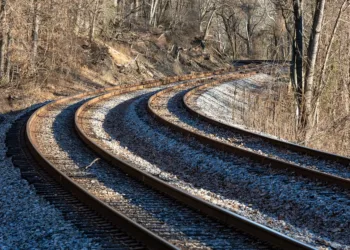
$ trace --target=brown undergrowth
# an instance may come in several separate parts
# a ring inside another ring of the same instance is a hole
[[[256,91],[251,91],[245,94],[244,99],[247,106],[241,113],[243,113],[243,121],[244,125],[254,130],[269,134],[285,140],[286,140],[304,145],[303,141],[298,141],[300,131],[297,130],[294,94],[286,82],[278,80],[267,89]],[[318,111],[315,115],[315,124],[312,131],[312,137],[307,146],[320,150],[329,152],[349,157],[350,153],[349,142],[350,144],[350,116],[342,111],[341,96],[337,96],[338,91],[334,91],[330,88],[323,95],[319,104]]]

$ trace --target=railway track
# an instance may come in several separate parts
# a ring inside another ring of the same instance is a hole
[[[192,245],[184,239],[174,244],[182,248],[201,248],[205,246],[212,248],[251,248],[252,246],[240,243],[245,239],[250,237],[244,236],[240,233],[234,233],[237,231],[198,214],[195,210],[188,208],[188,205],[182,205],[174,200],[167,197],[177,191],[170,186],[163,186],[146,174],[137,170],[136,168],[124,161],[110,156],[109,160],[115,166],[122,169],[126,173],[131,176],[155,189],[161,190],[163,194],[156,194],[154,198],[145,200],[143,206],[146,211],[154,216],[158,213],[161,213],[160,218],[161,221],[166,221],[168,226],[173,228],[171,231],[161,232],[154,227],[154,222],[150,223],[144,220],[139,220],[140,223],[153,230],[170,242],[174,241],[173,237],[179,237],[178,233],[181,232],[185,235],[182,237],[189,237],[194,240],[198,241],[198,245]],[[82,127],[81,133],[87,134],[91,135],[88,128],[79,121],[78,126]],[[146,189],[137,193],[135,198],[145,196],[151,192]],[[104,150],[97,146],[98,141],[94,141],[95,145],[88,145],[96,151]],[[88,121],[87,114],[78,114],[78,117]],[[260,244],[256,244],[253,248],[261,248]],[[101,156],[109,157],[102,152],[99,152]],[[134,219],[138,214],[129,214]],[[166,200],[173,202],[167,204]],[[247,241],[253,241],[251,239]]]
[[[119,154],[107,149],[103,143],[114,140],[107,135],[102,141],[90,123],[98,121],[99,117],[93,117],[93,113],[103,108],[106,103],[115,98],[120,98],[120,107],[125,110],[136,103],[146,108],[148,94],[158,91],[157,98],[165,87],[172,83],[179,83],[173,86],[182,86],[186,90],[205,83],[214,84],[239,78],[245,76],[243,71],[250,75],[255,70],[252,66],[241,69],[242,75],[231,74],[223,70],[217,72],[151,81],[129,87],[117,87],[79,95],[74,97],[66,98],[50,104],[40,109],[32,116],[27,124],[26,133],[31,154],[44,168],[46,172],[87,206],[104,217],[105,221],[124,233],[127,242],[131,242],[129,247],[143,247],[137,242],[141,242],[148,248],[201,248],[216,248],[220,249],[235,248],[267,248],[274,246],[288,249],[292,248],[309,249],[313,247],[245,218],[222,207],[213,204],[176,186],[166,175],[156,177],[127,159],[126,155]]]
[[[53,122],[55,115],[59,114],[61,109],[64,109],[67,102],[73,104],[86,99],[97,95],[107,91],[130,91],[143,88],[167,84],[173,82],[182,81],[214,74],[222,73],[224,71],[218,71],[211,73],[204,73],[187,75],[182,77],[169,77],[165,79],[154,80],[133,86],[124,88],[119,86],[78,95],[73,97],[63,99],[47,105],[37,110],[30,118],[26,126],[26,134],[27,144],[32,156],[38,161],[45,171],[49,173],[51,177],[61,184],[61,186],[75,195],[80,200],[95,211],[107,219],[109,223],[118,226],[122,225],[123,230],[144,243],[147,247],[154,248],[174,249],[175,247],[158,236],[149,231],[122,214],[117,212],[105,203],[90,193],[86,189],[90,187],[82,185],[90,183],[78,183],[91,178],[95,178],[93,174],[87,173],[82,171],[78,168],[69,168],[66,166],[74,165],[73,160],[66,156],[66,158],[52,155],[51,151],[55,143],[52,136],[60,137],[60,134],[53,135],[49,133],[41,133],[40,129],[49,127],[54,125]],[[128,247],[133,248],[133,241]],[[71,127],[73,122],[74,113],[73,111]],[[70,138],[67,138],[69,145]],[[53,119],[49,117],[53,114]]]
[[[209,117],[198,111],[199,107],[194,105],[194,99],[207,88],[220,84],[220,82],[215,81],[199,86],[200,87],[187,84],[178,85],[159,92],[150,98],[148,105],[148,109],[154,117],[162,123],[183,134],[194,137],[201,142],[212,146],[223,151],[236,154],[247,157],[260,163],[267,164],[273,168],[287,170],[296,174],[327,183],[337,185],[342,188],[350,189],[350,175],[349,169],[350,159],[341,156],[333,155],[271,138],[221,123],[216,120]],[[177,95],[181,95],[185,109],[187,110],[189,114],[175,108],[171,109],[167,106],[171,98]],[[201,119],[191,119],[190,114]]]
[[[98,115],[94,117],[88,112],[99,114],[103,113],[105,107],[109,105],[106,104],[107,100],[119,97],[121,93],[110,93],[85,103],[77,112],[76,117],[77,130],[83,139],[95,152],[99,152],[99,155],[106,159],[114,165],[121,168],[130,175],[154,187],[163,191],[164,190],[175,198],[179,199],[183,202],[188,200],[181,190],[173,190],[173,188],[169,189],[165,183],[144,171],[140,170],[139,165],[129,162],[124,152],[118,154],[118,151],[122,151],[122,147],[114,152],[110,149],[106,149],[104,143],[108,143],[112,144],[113,139],[108,134],[101,136],[96,135],[96,131],[93,129],[100,129],[93,122],[100,122],[106,118]],[[243,225],[237,225],[237,219],[230,221],[232,222],[227,221],[227,214],[231,213],[218,207],[213,210],[218,210],[213,213],[211,204],[205,203],[206,209],[205,207],[199,208],[196,202],[197,198],[193,196],[194,200],[192,206],[197,209],[204,211],[214,217],[224,219],[228,223],[236,224],[238,228]],[[115,125],[116,128],[120,128],[118,123],[121,118],[120,113],[114,113],[110,116],[119,117],[117,121],[112,121],[111,124]],[[126,106],[120,105],[120,110],[127,110],[128,105],[130,105],[130,97],[125,99],[122,96],[120,99],[128,103]],[[111,104],[109,108],[113,107],[121,103],[116,101],[115,103]],[[133,137],[132,133],[125,132],[122,134],[128,134],[128,137]],[[136,144],[129,144],[128,147],[131,147]],[[204,202],[200,200],[199,202]]]
[[[119,229],[114,226],[107,220],[88,207],[60,185],[42,168],[40,167],[32,156],[27,148],[25,138],[25,126],[30,116],[34,112],[29,112],[18,119],[12,126],[7,135],[6,142],[8,149],[7,155],[12,158],[14,166],[20,169],[22,178],[28,181],[28,183],[33,185],[38,195],[39,195],[49,202],[55,207],[61,211],[64,216],[65,220],[73,224],[96,244],[91,248],[114,249],[146,249],[143,245],[132,238]]]
[[[211,115],[203,109],[197,104],[197,100],[205,93],[211,90],[214,91],[218,84],[205,84],[186,93],[183,98],[183,102],[184,106],[187,111],[207,124],[210,124],[214,130],[220,131],[220,129],[224,129],[225,133],[216,135],[226,142],[234,142],[230,145],[251,150],[258,155],[251,154],[251,157],[266,163],[266,158],[261,158],[261,155],[267,156],[269,155],[274,156],[274,160],[270,162],[271,166],[278,168],[282,168],[293,171],[298,174],[324,181],[328,183],[338,185],[346,189],[350,188],[350,159],[345,157],[316,150],[280,140],[237,127],[237,126],[227,124],[214,115]],[[209,93],[206,98],[210,98]],[[244,146],[242,147],[242,141]]]
[[[268,184],[253,185],[263,193],[268,192],[268,197],[274,196],[278,197],[282,191],[286,193],[285,195],[293,197],[293,195],[307,196],[315,198],[321,202],[336,199],[333,195],[343,197],[344,201],[349,200],[345,186],[340,184],[337,189],[332,185],[326,186],[317,181],[305,179],[306,178],[297,179],[287,176],[293,176],[296,171],[289,168],[290,174],[284,172],[285,166],[280,167],[279,165],[274,166],[270,163],[276,160],[266,155],[239,147],[232,147],[230,141],[225,139],[230,138],[224,128],[220,130],[216,127],[202,121],[198,121],[183,108],[183,95],[193,87],[183,84],[161,91],[151,97],[148,102],[148,109],[152,115],[159,122],[175,131],[179,132],[186,137],[191,137],[201,142],[205,146],[210,146],[227,154],[220,154],[211,151],[212,158],[219,157],[232,164],[216,161],[220,169],[218,170],[214,167],[202,170],[209,171],[219,172],[217,179],[221,176],[226,180],[222,182],[230,188],[224,188],[204,183],[196,184],[201,188],[212,188],[216,194],[223,189],[227,197],[235,197],[234,191],[229,192],[232,187],[232,183],[242,183],[241,191],[248,187],[244,193],[250,193],[249,189],[252,189],[244,181],[237,179],[236,170],[239,174],[242,170],[242,165],[248,165],[243,171],[247,169],[252,172],[257,172],[261,179],[272,176],[271,183],[275,183],[278,179],[278,175],[285,179],[279,185],[279,190],[272,191],[263,186]],[[309,205],[303,204],[296,204],[301,202],[291,198],[289,203],[282,205],[288,209],[289,205],[294,203],[293,208],[298,211],[298,216],[294,217],[292,224],[297,225],[298,224],[308,228],[315,232],[321,233],[327,231],[328,226],[322,225],[315,226],[318,220],[323,220],[323,215],[319,213],[319,219],[315,220],[316,214],[325,209],[320,207],[316,209],[317,205],[311,210],[315,209],[315,213],[310,214],[303,210]],[[193,159],[200,163],[198,168],[204,168],[212,163],[204,163],[201,160]],[[300,191],[294,190],[297,185],[304,187]],[[240,137],[237,143],[245,142],[245,138]],[[246,199],[253,204],[257,203],[256,200]],[[348,205],[345,203],[342,211],[345,212]],[[265,146],[264,144],[260,144],[260,149],[263,151]],[[327,182],[331,184],[339,184],[327,179]],[[304,175],[301,171],[296,174],[309,177],[309,175]],[[304,223],[298,222],[303,216],[305,221]],[[238,155],[248,157],[246,158],[233,157]],[[241,178],[255,178],[242,175]],[[272,171],[270,167],[275,168],[277,172]],[[259,204],[262,210],[264,205]],[[316,194],[311,193],[317,189]],[[194,154],[188,157],[196,157]],[[290,181],[296,184],[290,185]],[[291,186],[289,190],[285,186]],[[271,206],[270,211],[275,210]],[[206,179],[207,177],[202,176],[200,177]],[[178,171],[177,175],[182,175]],[[333,176],[329,176],[332,181]],[[256,180],[257,184],[261,180]],[[309,216],[310,220],[306,221]],[[257,142],[256,148],[259,146]],[[239,188],[236,192],[240,192]],[[343,237],[347,237],[344,233]]]
[[[154,248],[200,248],[215,247],[224,249],[228,247],[235,248],[264,248],[269,247],[269,243],[263,243],[255,238],[235,230],[205,216],[165,195],[146,187],[119,171],[112,169],[109,165],[95,157],[93,152],[87,152],[76,136],[73,125],[74,112],[83,102],[103,92],[103,90],[96,93],[88,93],[69,98],[63,99],[45,106],[34,113],[27,123],[26,134],[30,152],[45,170],[66,189],[70,191],[86,204],[104,217],[112,224],[120,227],[130,235],[144,243],[147,247]],[[115,92],[127,92],[163,84],[163,81],[126,88],[116,88]],[[283,244],[303,247],[307,247],[306,245],[287,238]],[[268,229],[264,230],[270,234]]]

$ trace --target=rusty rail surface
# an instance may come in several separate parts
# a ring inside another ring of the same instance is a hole
[[[193,108],[188,102],[191,97],[199,91],[202,91],[216,85],[221,83],[208,83],[195,88],[186,93],[183,98],[183,103],[186,109],[190,113],[196,117],[213,125],[229,130],[243,134],[243,135],[257,137],[274,145],[288,149],[297,152],[303,153],[307,155],[314,156],[324,159],[339,162],[345,164],[350,165],[350,158],[321,151],[276,139],[266,136],[244,129],[226,124],[209,117]],[[276,159],[275,159],[234,146],[230,144],[213,139],[208,137],[201,139],[204,142],[219,148],[225,151],[243,155],[262,163],[270,164],[271,167],[278,169],[285,169],[306,177],[319,180],[327,183],[334,184],[343,188],[350,189],[350,180],[319,171],[299,166],[299,165]]]
[[[232,66],[231,68],[219,70],[213,72],[193,73],[188,75],[168,77],[161,79],[145,81],[138,84],[123,86],[118,86],[96,90],[61,99],[44,106],[36,111],[29,119],[26,125],[26,134],[25,132],[27,146],[33,156],[41,166],[46,171],[61,185],[84,203],[93,209],[107,219],[112,223],[133,237],[142,242],[150,249],[177,249],[176,247],[166,241],[145,228],[136,223],[117,211],[88,192],[66,175],[55,167],[45,155],[40,152],[35,136],[36,131],[35,124],[36,120],[40,117],[45,116],[46,112],[54,105],[66,103],[76,98],[82,98],[99,95],[108,92],[115,92],[120,93],[134,91],[146,88],[150,88],[193,79],[211,77],[209,76],[219,75],[233,70]]]
[[[139,169],[135,164],[129,163],[109,152],[101,146],[94,142],[83,129],[83,125],[84,113],[92,106],[100,102],[127,92],[117,90],[100,96],[89,101],[84,104],[76,111],[75,118],[75,126],[78,134],[83,141],[95,152],[114,166],[122,170],[130,176],[159,191],[199,211],[228,225],[232,226],[261,240],[275,246],[285,249],[314,249],[313,247],[289,237],[269,228],[254,222],[243,217],[190,194],[163,181]],[[233,79],[228,76],[223,77],[212,78],[211,81],[223,81]],[[186,83],[187,85],[203,82],[203,78]],[[240,74],[240,76],[248,76],[245,74]],[[239,77],[237,74],[235,78]]]

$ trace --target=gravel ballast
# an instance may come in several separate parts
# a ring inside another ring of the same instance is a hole
[[[148,116],[146,109],[147,96],[128,104],[123,104],[124,98],[117,97],[99,105],[92,115],[91,124],[97,138],[103,142],[111,152],[136,164],[142,169],[170,183],[204,199],[224,207],[260,223],[305,242],[320,246],[331,246],[337,248],[345,248],[348,243],[345,230],[347,229],[350,215],[347,210],[349,197],[346,193],[335,188],[325,187],[316,183],[312,183],[305,179],[287,175],[269,169],[261,168],[256,164],[247,164],[245,159],[241,159],[209,149],[188,138],[183,138],[161,126]]]
[[[1,160],[0,173],[0,249],[89,249],[93,248],[97,249],[98,245],[95,245],[74,226],[66,221],[64,219],[60,211],[55,208],[36,194],[34,188],[21,178],[20,170],[14,167],[10,158],[6,157],[6,153],[7,149],[5,144],[6,134],[15,120],[30,110],[30,109],[15,115],[3,115],[4,119],[0,125],[0,158]]]
[[[244,128],[244,113],[246,113],[247,104],[244,96],[249,91],[263,91],[269,89],[269,84],[274,83],[274,77],[261,73],[250,77],[246,78],[223,83],[209,88],[207,91],[197,97],[195,105],[202,111],[217,117],[221,120],[231,124],[235,124]],[[205,108],[209,108],[209,110],[205,110]],[[212,111],[215,110],[215,113]]]

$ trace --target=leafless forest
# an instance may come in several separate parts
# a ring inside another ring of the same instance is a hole
[[[71,89],[82,79],[97,87],[169,75],[201,70],[211,70],[229,65],[233,60],[254,59],[285,60],[287,65],[291,60],[290,72],[287,80],[276,79],[276,87],[268,96],[255,96],[246,115],[247,125],[289,140],[348,156],[350,139],[349,102],[350,66],[350,2],[346,0],[327,1],[323,0],[127,0],[55,0],[45,1],[1,0],[0,13],[0,80],[2,112],[19,109],[36,101],[55,98],[72,93],[66,89]],[[27,102],[28,95],[41,97]],[[58,91],[61,83],[64,90]]]

